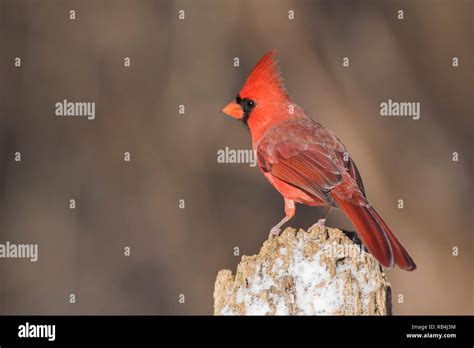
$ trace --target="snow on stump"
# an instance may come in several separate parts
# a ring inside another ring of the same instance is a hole
[[[288,228],[277,238],[265,241],[258,255],[250,256],[243,256],[234,278],[230,270],[220,270],[215,283],[214,296],[214,315],[391,315],[391,290],[385,273],[377,261],[360,244],[356,244],[339,229],[313,227],[309,232]]]

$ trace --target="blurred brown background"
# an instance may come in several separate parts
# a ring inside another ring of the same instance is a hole
[[[283,217],[283,201],[257,169],[244,164],[218,164],[215,152],[228,146],[235,149],[250,148],[250,135],[241,124],[218,113],[236,94],[253,66],[268,49],[278,48],[281,69],[289,92],[308,114],[336,133],[348,147],[363,177],[369,199],[416,260],[419,269],[411,274],[397,269],[389,270],[396,314],[473,314],[472,232],[473,63],[472,1],[144,1],[38,1],[0,0],[1,39],[0,62],[0,243],[39,243],[39,261],[0,259],[0,314],[211,314],[213,286],[217,271],[225,267],[233,270],[240,259],[232,254],[237,245],[242,255],[256,254],[272,226]],[[378,104],[387,100],[421,102],[421,119],[380,117]],[[54,104],[63,100],[96,102],[96,119],[56,117]],[[297,217],[287,225],[307,228],[323,214],[323,209],[298,206]],[[341,212],[332,211],[327,225],[350,229],[351,225]],[[72,197],[78,202],[76,210],[69,210],[68,203]],[[22,68],[14,68],[14,57],[22,57]],[[344,56],[350,57],[350,68],[341,67]],[[123,67],[123,57],[131,57],[131,68]],[[14,152],[22,152],[22,163],[14,162]],[[452,68],[451,59],[459,56],[460,67]],[[125,151],[131,152],[131,163],[122,161]],[[397,20],[397,9],[404,9],[404,21]],[[131,257],[123,256],[123,247],[131,246]],[[233,57],[240,57],[241,67],[233,68]],[[186,115],[177,114],[180,103],[186,106]],[[185,199],[186,209],[178,209],[178,199]],[[69,20],[69,9],[76,10],[76,20]],[[76,304],[68,303],[70,293],[77,295]],[[406,203],[403,210],[396,208],[400,197]],[[288,20],[288,10],[295,10],[295,20]],[[452,162],[452,152],[459,152],[459,162]],[[178,21],[178,11],[184,9],[186,18]],[[185,303],[179,303],[179,294],[185,294]],[[460,256],[451,256],[456,245]],[[404,303],[397,303],[398,294],[402,294]]]

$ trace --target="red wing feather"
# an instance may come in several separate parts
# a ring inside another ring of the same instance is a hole
[[[289,158],[282,158],[276,163],[272,165],[269,171],[271,174],[279,179],[308,193],[330,203],[328,193],[341,179],[341,175],[329,172],[323,168],[316,161],[312,161],[306,152],[304,152]]]
[[[393,267],[394,261],[393,251],[388,237],[383,229],[379,224],[372,214],[369,206],[360,205],[343,199],[336,195],[333,196],[338,205],[344,210],[356,229],[364,244],[373,256],[385,267]]]
[[[311,195],[328,202],[329,205],[332,201],[328,194],[331,189],[341,182],[342,176],[340,171],[345,169],[341,167],[334,153],[331,153],[331,148],[325,146],[317,139],[317,133],[319,130],[315,124],[309,123],[312,128],[302,127],[301,122],[295,121],[289,123],[289,129],[283,125],[269,131],[262,139],[257,148],[260,167],[266,172],[283,181],[306,192]]]

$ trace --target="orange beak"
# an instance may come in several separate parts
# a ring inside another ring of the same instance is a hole
[[[242,109],[241,106],[234,101],[232,101],[224,108],[223,108],[221,112],[222,112],[237,119],[241,119],[242,118],[244,114]]]

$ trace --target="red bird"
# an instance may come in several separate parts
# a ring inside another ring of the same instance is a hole
[[[411,271],[416,269],[415,263],[373,207],[368,203],[361,177],[354,162],[349,156],[345,147],[333,133],[306,115],[302,108],[295,104],[284,88],[275,57],[277,52],[273,50],[264,55],[250,74],[237,97],[221,111],[241,121],[250,129],[253,148],[256,152],[259,167],[265,176],[284,198],[286,216],[275,226],[271,229],[270,236],[278,236],[281,231],[280,227],[295,215],[295,203],[313,206],[329,205],[331,207],[340,207],[350,219],[366,247],[383,266],[392,268],[395,264],[404,270]]]

